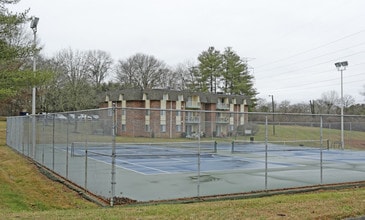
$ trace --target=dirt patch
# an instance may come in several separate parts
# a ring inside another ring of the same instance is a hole
[[[137,203],[137,200],[135,200],[125,197],[114,197],[113,202],[114,205],[127,205]],[[108,200],[110,204],[110,199],[108,199]]]
[[[349,140],[346,144],[345,142],[345,146],[348,145],[352,147],[350,148],[361,150],[365,150],[365,142],[362,140],[350,139],[352,140]]]
[[[203,175],[199,176],[191,176],[190,179],[195,182],[199,181],[200,182],[206,182],[219,181],[220,179],[221,178],[214,177],[210,175]]]

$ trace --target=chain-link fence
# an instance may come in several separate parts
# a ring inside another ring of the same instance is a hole
[[[364,180],[365,162],[365,116],[344,116],[343,124],[339,115],[282,114],[254,113],[240,113],[225,111],[179,110],[127,108],[113,108],[48,114],[7,118],[7,145],[58,174],[98,196],[110,199],[111,205],[115,204],[118,198],[126,198],[139,201],[174,199],[217,195],[322,184]]]

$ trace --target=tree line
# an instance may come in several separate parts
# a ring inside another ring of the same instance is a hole
[[[291,103],[290,101],[286,100],[279,102],[275,102],[273,103],[264,99],[258,99],[257,104],[253,110],[257,112],[266,112],[270,113],[274,111],[274,112],[279,113],[296,113],[319,114],[341,114],[341,106],[342,100],[336,91],[328,91],[323,93],[322,93],[320,98],[311,100],[308,100],[308,102],[296,103]],[[365,115],[365,104],[356,104],[355,99],[350,95],[343,95],[343,103],[344,113],[350,115]]]

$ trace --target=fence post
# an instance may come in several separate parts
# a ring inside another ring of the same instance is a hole
[[[201,196],[200,195],[200,177],[201,161],[201,146],[200,139],[201,123],[201,112],[199,112],[199,116],[198,120],[199,118],[198,131],[198,153],[197,157],[198,161],[197,160],[198,164],[198,176],[197,181],[198,179],[197,190],[197,197]]]
[[[111,174],[111,193],[110,206],[114,206],[115,190],[115,183],[116,185],[115,176],[115,168],[116,150],[116,121],[115,123],[116,117],[116,108],[115,103],[113,103],[112,112],[112,153],[111,157],[112,161]]]
[[[85,123],[86,123],[84,120],[83,124],[84,122],[84,131],[83,131],[85,134],[85,146],[84,144],[85,152],[85,162],[84,167],[85,165],[84,181],[84,187],[87,191],[88,177],[88,145],[87,132],[85,128]]]
[[[267,184],[268,180],[267,182],[268,176],[268,119],[266,114],[265,119],[265,190],[267,190]]]
[[[322,153],[323,149],[323,128],[322,130],[323,126],[323,119],[321,114],[320,119],[320,184],[324,183],[323,182],[323,151]]]
[[[36,116],[34,112],[33,112],[31,116],[32,120],[32,157],[35,161],[36,147]]]
[[[53,113],[52,115],[52,171],[54,171],[55,167],[55,118]]]
[[[69,125],[70,121],[68,113],[67,116],[66,114],[67,118],[66,124],[67,122],[66,129],[66,179],[68,179],[69,165]]]

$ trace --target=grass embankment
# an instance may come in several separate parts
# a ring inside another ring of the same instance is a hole
[[[190,204],[172,204],[144,205],[109,208],[101,208],[83,199],[76,193],[57,182],[53,182],[38,172],[38,168],[24,158],[5,146],[5,122],[0,120],[0,219],[127,219],[284,219],[341,219],[365,214],[365,188],[357,188],[340,190],[322,191],[307,193],[287,195],[282,195],[260,198],[194,203]]]
[[[52,210],[76,208],[86,208],[95,207],[95,205],[79,197],[76,192],[71,191],[66,187],[60,184],[51,181],[37,171],[38,170],[36,166],[13,151],[9,148],[5,146],[6,142],[6,121],[0,121],[0,213],[19,211],[29,211]]]

